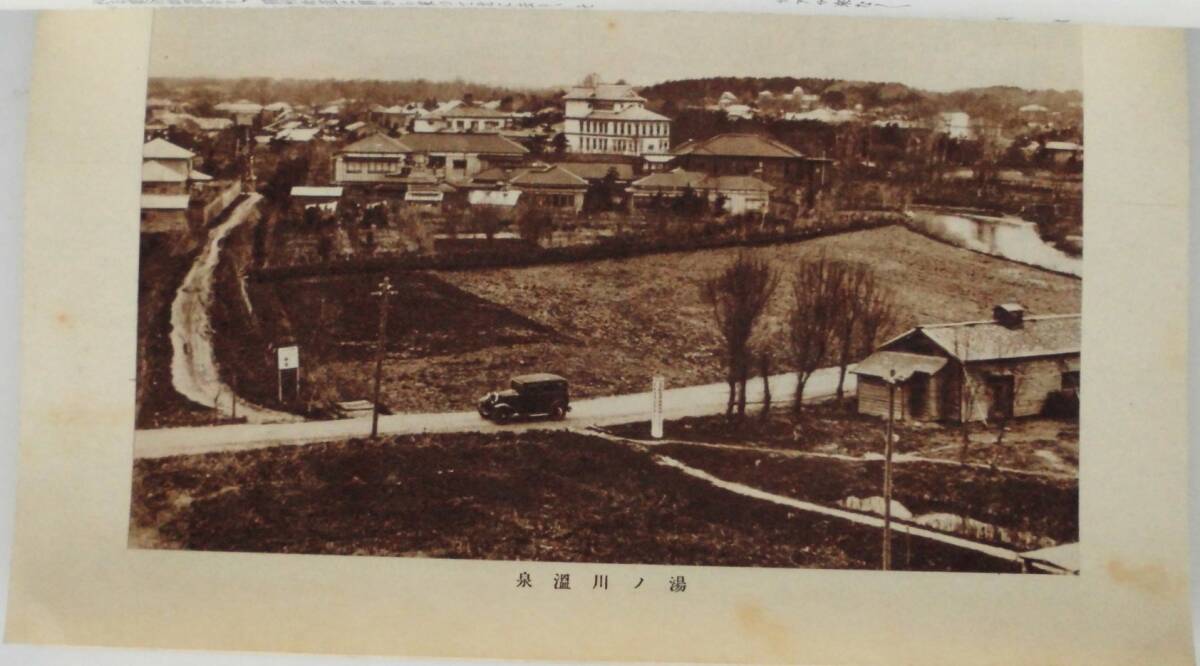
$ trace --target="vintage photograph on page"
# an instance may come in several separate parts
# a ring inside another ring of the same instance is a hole
[[[875,24],[801,20],[792,43],[749,44],[721,22],[648,12],[607,30],[573,30],[560,13],[527,11],[520,31],[486,11],[159,11],[153,17],[142,156],[136,391],[129,548],[490,560],[1073,575],[1080,573],[1079,497],[1084,147],[1081,30],[1071,25]],[[685,577],[577,580],[520,573],[511,586],[562,589],[650,586],[685,593]]]

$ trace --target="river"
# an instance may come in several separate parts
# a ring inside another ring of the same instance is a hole
[[[964,248],[1076,276],[1082,277],[1082,259],[1065,253],[1042,240],[1035,223],[1012,216],[996,217],[972,213],[919,208],[909,214],[911,224],[916,228],[934,237]]]

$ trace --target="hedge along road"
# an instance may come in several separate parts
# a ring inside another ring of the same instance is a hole
[[[324,421],[262,423],[137,430],[134,439],[134,458],[146,458],[243,450],[280,445],[291,445],[369,436],[370,415],[362,418]],[[653,394],[645,392],[573,401],[567,418],[561,421],[535,420],[498,425],[482,419],[476,411],[436,413],[410,413],[380,416],[379,431],[384,434],[517,431],[539,429],[563,429],[616,424],[650,418]],[[722,382],[669,389],[663,395],[664,417],[670,419],[719,413],[725,409],[729,387]],[[805,385],[804,401],[816,401],[832,397],[836,391],[839,368],[826,368],[816,371]],[[770,382],[773,399],[777,404],[788,404],[793,398],[796,386],[795,373],[772,375]],[[747,385],[747,402],[758,403],[762,400],[762,380],[754,379]],[[852,396],[856,388],[855,375],[847,373],[845,391]]]
[[[212,338],[213,333],[209,316],[213,293],[213,274],[219,260],[221,244],[230,232],[246,221],[262,196],[253,192],[235,206],[226,219],[211,230],[203,248],[179,288],[171,307],[172,382],[175,389],[188,399],[202,405],[214,405],[222,415],[232,416],[234,392],[220,380],[213,353]],[[237,399],[237,413],[253,424],[300,420],[298,416],[265,408]]]

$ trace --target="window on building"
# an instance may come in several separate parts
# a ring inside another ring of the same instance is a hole
[[[467,160],[464,158],[460,159],[454,159],[452,162],[452,168],[456,170],[465,170],[467,166]]]
[[[442,168],[446,165],[446,160],[445,156],[437,155],[438,156],[430,155],[427,162],[431,168]]]
[[[1064,390],[1079,390],[1081,377],[1080,371],[1064,371],[1061,376],[1061,388]]]
[[[346,168],[347,172],[352,173],[362,173],[362,163],[358,161],[354,160],[346,160]]]

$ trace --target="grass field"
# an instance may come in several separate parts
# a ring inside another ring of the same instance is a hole
[[[375,441],[359,440],[231,453],[138,460],[134,465],[130,541],[136,547],[236,551],[613,563],[829,568],[877,568],[880,536],[879,530],[735,495],[655,462],[652,454],[586,434],[547,432],[394,437]],[[910,539],[898,564],[914,570],[1014,571],[1010,563],[922,539]]]
[[[505,385],[510,375],[537,370],[556,372],[570,378],[574,396],[587,397],[648,390],[651,374],[665,374],[670,387],[723,380],[719,339],[709,307],[700,300],[700,284],[734,258],[736,248],[549,266],[429,273],[399,273],[391,277],[401,293],[391,313],[392,329],[383,401],[396,412],[469,409],[481,393]],[[785,276],[796,259],[820,253],[871,264],[882,281],[894,286],[899,330],[920,323],[956,321],[987,317],[996,302],[1019,301],[1033,313],[1077,312],[1080,308],[1081,281],[946,245],[896,226],[756,249]],[[369,397],[370,359],[363,346],[374,337],[378,305],[367,295],[380,276],[360,275],[262,285],[252,295],[260,320],[254,329],[294,333],[304,349],[313,333],[321,333],[319,345],[333,344],[308,377],[324,384],[328,396],[342,400]],[[763,327],[781,371],[786,353],[784,325],[791,297],[785,281],[772,300]],[[268,403],[275,381],[273,369],[263,362],[259,375],[260,392]],[[243,385],[252,390],[253,377],[242,377]]]

